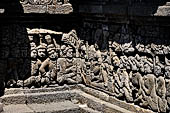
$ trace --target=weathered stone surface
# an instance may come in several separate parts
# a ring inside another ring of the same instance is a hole
[[[160,6],[157,11],[155,15],[156,16],[170,16],[170,6],[169,5],[165,6],[167,5],[163,6]]]
[[[21,89],[17,91],[19,92],[14,92],[17,94],[11,94],[9,93],[2,97],[4,104],[4,113],[12,113],[17,111],[19,113],[23,113],[27,112],[32,113],[32,112],[36,113],[43,112],[53,112],[62,113],[60,112],[69,113],[80,113],[78,112],[87,113],[111,113],[109,112],[116,113],[125,113],[123,112],[129,113],[133,113],[134,111],[129,110],[128,107],[126,108],[122,108],[114,104],[116,103],[113,103],[119,100],[112,101],[108,100],[106,101],[100,95],[97,99],[94,94],[98,92],[98,96],[101,92],[100,91],[89,88],[82,85],[77,85],[79,86],[70,86],[72,87],[67,86],[68,88],[73,90],[66,91],[65,92],[63,88],[63,91],[56,91],[58,90],[62,90],[63,87],[59,86],[57,87],[59,88],[44,88],[43,92],[42,89]],[[12,100],[11,104],[7,104],[8,100],[13,97],[18,98],[22,96],[27,97],[32,97],[29,100],[32,98],[35,101],[29,102],[31,101],[25,101],[25,99],[21,98],[22,102],[16,99],[17,100]],[[133,106],[136,110],[137,111],[143,111],[143,113],[149,113],[149,111]],[[90,90],[92,93],[93,91],[92,95],[84,92],[86,90]],[[62,96],[68,94],[66,93],[70,93],[69,99],[67,96]],[[130,103],[125,105],[131,107]],[[120,105],[125,103],[120,101]],[[52,98],[54,100],[52,102],[50,98]],[[19,93],[21,92],[26,92],[24,93]],[[24,102],[26,103],[24,105],[23,101]],[[103,94],[105,93],[101,94],[101,95],[105,95]],[[53,98],[54,97],[52,96],[57,96],[55,97]],[[12,91],[14,91],[13,88]],[[3,99],[6,98],[6,100]],[[84,91],[80,91],[83,90],[84,90]],[[44,99],[47,98],[49,99]]]
[[[76,105],[70,102],[70,101],[67,101],[63,102],[54,103],[38,104],[31,104],[27,105],[25,104],[9,105],[4,107],[4,109],[3,113],[17,113],[15,112],[20,113],[44,113],[44,112],[48,113],[46,112],[51,113],[53,112],[58,113],[79,113],[80,111],[78,105]]]
[[[24,0],[20,2],[23,8],[25,14],[26,13],[42,13],[57,14],[68,14],[74,11],[73,10],[73,9],[71,4],[66,0],[64,1],[65,0],[61,1],[51,0],[46,1],[38,0],[36,2],[31,0]]]
[[[70,100],[75,104],[79,103],[85,104],[89,107],[101,112],[141,112],[145,113],[153,111],[156,112],[170,112],[170,96],[169,92],[170,74],[170,60],[169,21],[168,17],[169,13],[169,3],[164,2],[140,1],[133,1],[99,0],[78,2],[77,7],[79,7],[76,12],[78,12],[77,18],[82,18],[81,25],[76,24],[66,18],[60,21],[57,20],[57,15],[47,15],[43,13],[56,14],[70,14],[73,10],[72,5],[73,1],[63,0],[65,1],[47,0],[26,0],[18,2],[19,7],[15,3],[11,3],[4,11],[5,13],[9,12],[13,13],[11,17],[12,21],[6,20],[6,25],[1,26],[0,35],[0,85],[0,89],[2,94],[5,87],[11,88],[16,87],[20,88],[11,90],[5,92],[6,95],[0,99],[5,105],[14,104],[39,104],[38,110],[45,105],[41,103],[46,103],[57,102],[66,100]],[[65,84],[69,85],[76,84],[82,84],[93,88],[80,87],[84,92],[71,90],[76,87],[59,87]],[[28,16],[23,13],[41,13],[41,17],[37,18],[32,14]],[[14,17],[20,16],[29,17],[26,21],[19,17],[16,22]],[[34,89],[36,90],[29,90],[25,89],[21,91],[20,87]],[[53,85],[54,89],[45,89]],[[18,25],[10,24],[15,21]],[[24,25],[18,24],[22,21]],[[164,18],[158,16],[168,16]],[[30,17],[34,19],[29,21]],[[54,20],[51,22],[48,20]],[[145,110],[150,109],[151,111]]]

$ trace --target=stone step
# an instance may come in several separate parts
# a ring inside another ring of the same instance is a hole
[[[35,103],[40,104],[45,103],[58,102],[67,100],[71,100],[72,96],[76,95],[73,93],[75,92],[69,91],[54,91],[56,92],[52,91],[54,92],[46,92],[30,93],[25,93],[13,94],[5,95],[0,98],[1,99],[1,103],[5,104],[3,105],[18,104],[26,104],[24,103],[33,104]]]
[[[105,102],[107,105],[114,105],[122,108],[129,111],[132,112],[132,113],[135,112],[135,113],[154,113],[151,110],[148,110],[148,109],[144,109],[138,106],[133,104],[133,103],[127,103],[127,102],[120,100],[114,97],[114,96],[108,94],[108,92],[107,93],[104,93],[104,91],[101,91],[101,90],[96,90],[97,89],[91,88],[91,87],[87,87],[83,85],[79,85],[79,87],[83,93],[81,93],[80,97],[79,97],[80,99],[77,100],[80,100],[80,101],[83,104],[83,103],[86,103],[89,102],[89,104],[88,105],[89,107],[93,108],[93,104],[90,104],[93,103],[93,101],[95,100],[90,98],[91,97],[93,98],[95,97],[95,98]],[[103,109],[99,107],[98,109]],[[92,102],[89,102],[90,101],[93,100]],[[89,95],[89,96],[86,96],[86,95]],[[89,101],[87,101],[88,99]],[[95,110],[96,108],[94,108]],[[85,95],[83,96],[83,95]],[[101,111],[99,110],[99,111]],[[108,103],[108,104],[107,104]],[[95,107],[95,106],[94,106]],[[113,112],[114,113],[114,112]]]
[[[71,103],[73,102],[68,101],[64,101],[64,102],[51,103],[41,104],[22,104],[12,105],[8,105],[4,106],[3,110],[4,109],[3,113],[80,113],[80,109],[78,105]]]
[[[86,93],[82,92],[81,92],[79,96],[79,99],[78,99],[80,102],[81,103],[87,104],[88,107],[94,109],[103,113],[136,113],[131,111],[130,111],[115,105],[108,102],[102,100]]]
[[[74,89],[78,86],[74,85],[67,86],[67,85],[62,86],[54,85],[50,85],[50,87],[46,88],[37,88],[33,89],[25,88],[9,88],[11,89],[6,88],[5,90],[5,94],[3,95],[17,94],[22,94],[25,93],[23,94],[32,93],[36,93],[49,92],[60,91],[64,91]]]
[[[65,89],[62,87],[54,88],[34,89],[24,89],[18,90],[11,89],[14,91],[10,91],[9,89],[8,93],[0,98],[1,101],[0,102],[4,104],[5,107],[9,106],[14,106],[15,109],[15,105],[36,105],[43,106],[43,105],[70,101],[71,102],[74,104],[79,106],[79,110],[83,111],[78,113],[82,113],[108,113],[137,113],[135,112],[142,113],[154,113],[149,110],[146,110],[134,105],[118,100],[112,96],[110,96],[106,93],[99,91],[95,89],[86,87],[82,85],[79,85],[79,88],[65,88]],[[83,108],[82,106],[83,104]]]

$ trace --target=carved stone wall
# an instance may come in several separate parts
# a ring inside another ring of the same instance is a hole
[[[58,14],[68,14],[72,12],[73,12],[73,10],[72,6],[69,2],[69,0],[21,0],[20,3],[22,4],[24,11],[24,13],[43,13]]]
[[[34,88],[47,87],[52,84],[64,85],[65,84],[85,84],[85,85],[97,88],[106,92],[121,100],[123,100],[129,103],[133,103],[147,109],[157,112],[168,112],[170,103],[169,100],[169,89],[170,79],[169,75],[170,65],[170,49],[168,37],[170,36],[166,27],[156,26],[146,26],[127,24],[112,24],[88,22],[84,22],[80,28],[71,30],[70,32],[60,32],[48,29],[30,28],[25,29],[20,26],[7,26],[6,30],[14,30],[15,32],[9,37],[7,33],[3,32],[2,44],[5,43],[2,50],[1,55],[7,62],[6,68],[9,68],[6,73],[5,83],[6,87],[25,87]],[[11,46],[15,44],[15,47]]]
[[[97,23],[89,22],[85,22],[84,26],[82,31],[87,31],[82,33],[80,36],[84,39],[89,42],[87,47],[88,55],[88,63],[86,62],[88,72],[86,75],[86,83],[90,86],[96,87],[105,91],[111,92],[114,96],[120,99],[130,103],[134,103],[142,107],[150,109],[156,112],[169,112],[169,84],[169,49],[169,33],[165,30],[169,27],[139,25],[123,24],[122,25]]]
[[[2,0],[3,1],[0,1],[1,5],[0,3],[0,13],[13,14],[17,14],[15,13],[20,14],[18,13],[22,14],[24,13],[26,14],[31,13],[33,14],[37,13],[56,14],[68,14],[73,12],[73,9],[72,4],[70,4],[69,0]]]
[[[37,23],[30,20],[26,20],[32,25],[16,24],[1,25],[0,36],[0,68],[0,88],[2,91],[6,87],[23,87],[34,88],[47,87],[53,84],[63,85],[66,84],[84,84],[91,87],[99,89],[110,94],[115,97],[128,103],[132,103],[155,112],[170,112],[170,96],[169,92],[170,78],[170,41],[169,24],[167,23],[161,26],[161,20],[152,18],[145,17],[153,23],[137,24],[133,23],[140,23],[140,19],[136,19],[135,22],[127,20],[134,17],[125,14],[127,13],[125,10],[124,16],[122,20],[115,16],[94,15],[91,20],[87,18],[81,20],[81,25],[73,25],[72,21],[64,20],[48,25],[43,29],[43,22],[39,19]],[[72,6],[68,0],[61,1],[55,0],[43,0],[39,1],[35,0],[24,0],[20,2],[25,13],[39,13],[62,14],[67,14],[73,11]],[[114,3],[117,1],[100,1],[99,4],[102,5],[110,3]],[[82,15],[78,18],[86,16],[85,14],[80,11]],[[57,21],[57,16],[50,16],[55,17],[52,21]],[[38,24],[40,24],[38,28],[34,27]],[[72,29],[68,31],[68,26]],[[67,21],[69,25],[65,26]],[[96,1],[92,3],[96,5]],[[130,4],[127,0],[126,3]],[[42,18],[43,21],[46,18]]]

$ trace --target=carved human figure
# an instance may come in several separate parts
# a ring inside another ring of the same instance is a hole
[[[139,44],[136,45],[136,50],[137,48],[138,52],[144,52],[145,48],[145,46],[144,45],[139,43]]]
[[[134,102],[136,103],[140,103],[143,97],[142,94],[142,89],[143,91],[142,87],[143,83],[144,83],[142,75],[138,72],[134,73],[133,72],[131,80],[133,87],[133,92],[135,93],[134,98]]]
[[[133,51],[135,50],[132,45],[132,40],[131,42],[123,44],[122,45],[121,47],[120,45],[122,52],[127,53],[135,52]]]
[[[80,45],[80,57],[83,59],[87,59],[88,55],[87,57],[87,51],[88,51],[86,46],[89,46],[87,45],[86,45],[82,42]]]
[[[154,111],[158,111],[158,97],[156,93],[156,77],[152,74],[148,74],[143,77],[143,81],[140,82],[144,82],[140,84],[142,84],[142,91],[141,89],[142,95],[142,100],[141,98],[142,102],[139,104],[142,106],[147,107],[153,110]]]
[[[67,46],[66,45],[62,45],[60,49],[60,56],[61,58],[65,58],[66,56],[67,51],[66,50]]]
[[[90,57],[91,67],[92,72],[91,79],[91,84],[94,86],[98,87],[103,88],[107,87],[108,81],[108,74],[109,74],[105,67],[107,63],[106,62],[108,61],[104,61],[103,63],[102,54],[98,48],[97,44],[93,45],[96,47],[94,48],[96,49],[92,50],[92,48],[89,49],[91,49],[90,51],[94,51],[96,53],[93,53],[93,57]],[[103,55],[104,60],[106,60],[107,52],[105,56],[103,53],[104,57]]]
[[[135,59],[136,63],[136,64],[140,72],[143,73],[145,72],[144,64],[145,62],[146,56],[139,56],[137,53],[135,57],[136,61]]]
[[[149,54],[153,55],[153,54],[151,50],[151,45],[149,44],[145,46],[145,48],[144,52]]]
[[[82,81],[81,75],[77,74],[76,58],[73,58],[73,48],[69,46],[67,47],[66,48],[66,58],[62,58],[58,59],[57,64],[57,80],[59,84],[63,84],[65,83],[72,84],[81,83]]]
[[[132,91],[130,87],[130,79],[128,73],[127,74],[126,69],[118,69],[116,74],[114,74],[114,78],[115,82],[114,81],[115,89],[115,96],[117,97],[121,97],[125,96],[125,98],[128,102],[132,102],[133,100],[132,95]]]
[[[39,72],[39,68],[41,65],[41,61],[38,59],[37,58],[38,54],[37,56],[37,48],[33,47],[35,48],[31,48],[31,73],[30,77],[25,80],[24,79],[24,83],[22,80],[18,80],[17,82],[17,86],[21,86],[32,87],[40,87],[41,76]]]
[[[29,39],[31,48],[35,48],[36,46],[35,41],[34,43],[34,39],[32,35],[29,35],[28,37]]]
[[[146,74],[152,73],[153,71],[153,63],[152,59],[146,57],[144,60],[144,70]]]
[[[56,71],[57,63],[57,61],[58,55],[56,51],[56,49],[53,44],[49,44],[51,45],[48,45],[48,49],[47,50],[48,54],[48,58],[43,62],[39,70],[40,70],[42,76],[41,83],[44,85],[48,85],[50,84],[50,80],[51,81],[55,82],[57,73],[56,74],[57,69]]]
[[[57,52],[59,50],[60,46],[61,45],[57,44],[55,39],[50,36],[52,35],[45,35],[45,39],[47,43],[47,49],[50,48],[51,44],[53,44]]]
[[[113,51],[110,47],[109,49],[110,50],[109,53],[110,51],[111,63],[112,63],[114,67],[119,67],[120,63],[120,60],[116,53],[114,52]]]
[[[112,46],[116,52],[120,52],[122,49],[121,50],[121,45],[118,43],[114,41],[112,44]]]
[[[85,67],[84,72],[86,76],[85,77],[85,83],[86,85],[90,85],[92,77],[91,77],[93,74],[91,68],[91,62],[90,61],[87,61],[86,60],[85,65],[84,69]]]
[[[46,54],[46,44],[43,43],[41,44],[37,47],[38,51],[38,55],[39,61],[40,59],[42,63],[46,58],[47,57]]]
[[[46,41],[48,45],[52,44],[52,42],[53,44],[52,39],[50,35],[46,35],[45,38]]]
[[[125,68],[129,70],[131,69],[131,67],[128,61],[130,60],[128,58],[125,54],[124,56],[120,56],[120,60],[121,64],[120,62],[120,68]]]
[[[137,62],[138,64],[138,62],[135,57],[131,56],[129,56],[128,59],[128,61],[130,65],[132,71],[138,71]]]
[[[104,84],[106,88],[108,85],[109,80],[108,82],[109,78],[109,77],[111,74],[111,70],[113,70],[111,65],[111,61],[110,63],[107,52],[106,51],[101,54],[102,58],[101,71],[101,75],[102,73],[103,79],[105,84]]]
[[[158,97],[158,104],[159,110],[157,111],[164,113],[166,113],[167,106],[166,93],[166,85],[164,77],[161,76],[157,78],[157,85],[156,90]]]

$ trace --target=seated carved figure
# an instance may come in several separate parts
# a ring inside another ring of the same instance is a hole
[[[37,47],[38,51],[38,59],[41,60],[42,63],[46,58],[47,57],[46,54],[46,46],[48,46],[44,43],[42,43]]]
[[[131,80],[133,87],[133,92],[135,93],[134,98],[134,102],[137,103],[135,102],[140,103],[140,101],[142,97],[142,89],[143,79],[142,75],[138,72],[134,73],[133,72]]]
[[[140,105],[146,107],[147,107],[153,110],[154,111],[158,111],[158,97],[156,93],[156,77],[152,74],[148,74],[144,76],[142,81],[141,82],[143,83],[140,83],[142,88],[141,93],[140,99],[141,101]]]
[[[164,77],[160,76],[157,80],[157,85],[156,90],[158,97],[158,102],[159,112],[164,112],[165,113],[167,108],[166,92],[166,86]]]
[[[90,57],[91,67],[91,81],[90,83],[94,86],[102,88],[106,88],[108,84],[109,69],[110,67],[108,63],[107,54],[107,52],[103,53],[102,53],[98,50],[96,48],[97,52],[96,50],[94,54],[93,52],[94,56],[92,57]],[[102,58],[103,55],[103,60]]]
[[[56,51],[56,49],[53,44],[49,44],[51,45],[48,45],[48,50],[47,48],[48,56],[49,56],[42,64],[40,68],[40,72],[42,76],[41,83],[45,85],[50,84],[50,81],[55,81],[56,77],[56,71],[57,61],[58,55]]]
[[[133,100],[132,95],[132,91],[130,85],[131,87],[130,83],[130,79],[128,73],[127,74],[126,69],[118,69],[116,74],[114,75],[115,83],[114,81],[115,89],[115,93],[116,97],[121,97],[125,96],[125,98],[128,102],[132,102]]]
[[[81,75],[77,74],[77,69],[76,58],[73,58],[73,48],[71,47],[66,47],[66,58],[59,58],[57,61],[57,80],[59,84],[63,84],[65,83],[72,84],[81,83],[82,81]]]
[[[17,85],[20,86],[32,87],[31,86],[35,87],[35,86],[39,87],[40,86],[41,76],[39,72],[39,67],[41,66],[41,62],[38,58],[37,60],[37,48],[33,47],[35,48],[31,48],[31,75],[28,79],[24,80],[24,82],[20,80],[17,82]]]

